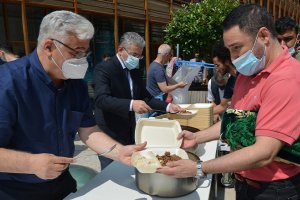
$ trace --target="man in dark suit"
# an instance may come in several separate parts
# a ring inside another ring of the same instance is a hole
[[[95,68],[94,74],[95,90],[95,114],[98,125],[109,135],[116,140],[123,144],[134,144],[134,134],[136,122],[135,113],[141,114],[151,111],[152,109],[174,112],[183,110],[178,106],[174,104],[169,104],[155,99],[148,93],[141,77],[140,71],[137,69],[139,65],[139,60],[143,58],[142,54],[145,44],[144,39],[138,34],[134,32],[127,32],[121,37],[116,55],[109,60],[98,64]],[[104,168],[112,161],[104,157],[100,157],[101,167]]]

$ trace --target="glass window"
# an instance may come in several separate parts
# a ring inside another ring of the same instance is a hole
[[[0,30],[4,30],[2,31],[0,31],[0,41],[6,41],[5,30],[4,32],[5,28],[4,22],[3,11],[2,13],[3,9],[3,4],[0,4]]]

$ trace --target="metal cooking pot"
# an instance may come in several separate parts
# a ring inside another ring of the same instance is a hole
[[[158,173],[140,173],[136,168],[135,170],[136,180],[136,184],[139,189],[148,194],[153,195],[164,197],[176,197],[185,195],[192,192],[197,189],[199,185],[198,178],[193,177],[183,178],[176,178],[168,176]],[[199,157],[193,153],[187,152],[190,160],[196,161],[199,160]]]

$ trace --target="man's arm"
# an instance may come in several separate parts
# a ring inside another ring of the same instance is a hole
[[[9,173],[15,173],[34,174],[42,179],[53,179],[59,176],[69,165],[69,164],[73,162],[73,158],[62,157],[56,156],[52,154],[33,154],[4,148],[0,148],[0,172]]]
[[[213,113],[216,114],[220,114],[226,111],[226,110],[228,106],[228,102],[229,104],[230,99],[222,98],[222,99],[219,105],[217,105],[214,107],[213,108]]]
[[[283,147],[285,143],[272,137],[258,136],[254,145],[247,147],[241,149],[221,157],[208,161],[202,162],[202,169],[204,173],[218,173],[235,172],[257,168],[262,167],[272,162],[281,148]],[[196,162],[186,159],[170,162],[166,165],[169,167],[164,167],[157,170],[160,173],[180,178],[185,177],[191,177],[196,175]]]
[[[258,136],[254,145],[240,149],[231,153],[213,160],[208,161],[204,162],[202,166],[203,168],[203,172],[208,173],[214,173],[235,172],[245,170],[262,167],[272,162],[281,148],[285,145],[285,143],[277,139],[270,137],[262,136]]]
[[[168,93],[178,88],[182,88],[186,86],[187,84],[188,83],[182,82],[180,82],[173,85],[167,85],[167,83],[165,82],[157,82],[158,85],[161,91],[165,93]]]
[[[78,132],[79,136],[83,143],[84,143],[88,146],[94,151],[100,154],[104,152],[111,147],[117,143],[117,147],[111,152],[106,155],[104,155],[114,160],[119,160],[118,153],[118,151],[122,145],[118,142],[114,140],[103,132],[104,131],[100,130],[98,126],[94,126],[92,127],[84,128],[80,128]]]
[[[199,144],[215,140],[218,140],[220,138],[221,122],[222,121],[220,121],[206,129],[203,130],[195,133],[196,135],[196,143]]]
[[[105,152],[109,149],[116,144],[117,144],[115,148],[111,151],[106,153],[105,154],[104,156],[114,160],[122,162],[128,165],[131,165],[131,156],[133,152],[142,150],[146,147],[146,143],[135,145],[130,145],[124,146],[111,138],[99,129],[97,125],[92,127],[84,128],[80,128],[78,132],[80,137],[83,142],[93,150],[99,154]]]
[[[26,174],[32,173],[31,158],[34,155],[29,153],[18,151],[12,150],[4,148],[0,148],[0,161],[1,159],[0,166],[0,170],[1,172],[14,173],[28,173]]]

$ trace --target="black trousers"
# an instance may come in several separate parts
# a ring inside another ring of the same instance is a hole
[[[0,181],[0,199],[3,200],[60,200],[64,198],[72,192],[76,192],[76,182],[68,171],[67,171],[55,179],[47,182],[39,183],[29,183],[13,181]]]
[[[270,182],[258,182],[261,186],[261,188],[257,188],[250,185],[245,182],[243,182],[236,180],[236,186],[235,184],[236,194],[236,199],[239,200],[300,200],[300,172],[299,174],[295,176],[285,180]]]

